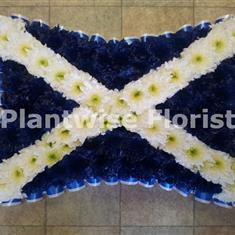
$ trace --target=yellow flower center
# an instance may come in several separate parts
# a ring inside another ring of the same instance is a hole
[[[35,166],[37,161],[37,157],[36,156],[32,156],[29,160],[29,164],[32,166]]]
[[[81,82],[75,82],[72,87],[72,91],[76,94],[80,94],[82,92],[81,88],[83,85],[83,83]]]
[[[149,94],[153,96],[158,94],[159,90],[159,87],[155,84],[151,84],[148,88],[148,90]]]
[[[44,67],[48,67],[49,64],[48,59],[44,58],[40,58],[38,61],[39,66]]]
[[[141,101],[143,97],[144,93],[140,90],[135,90],[131,92],[130,97],[133,101]]]
[[[0,35],[0,41],[5,41],[3,42],[9,41],[8,36],[7,34],[4,34]]]
[[[196,65],[198,65],[202,64],[205,60],[205,59],[204,55],[201,54],[197,54],[193,56],[191,60],[192,63]]]
[[[116,103],[118,107],[123,108],[127,107],[127,104],[125,100],[121,98],[118,97],[116,100]]]
[[[63,71],[59,71],[55,73],[55,80],[58,82],[60,82],[64,80],[65,76],[65,72]]]
[[[97,107],[101,102],[101,98],[98,94],[95,94],[91,95],[91,96],[88,101],[88,105],[92,106],[93,107]]]
[[[180,75],[179,71],[175,70],[174,69],[171,73],[171,82],[173,83],[177,83],[180,79]]]
[[[68,138],[70,133],[70,131],[66,129],[60,131],[60,136],[63,138]]]
[[[194,160],[200,160],[202,158],[202,154],[200,149],[196,147],[193,147],[189,148],[187,151],[186,149],[186,154],[189,159]]]
[[[64,152],[68,152],[72,149],[71,148],[68,144],[64,144],[62,147],[62,151]]]
[[[19,182],[23,180],[24,178],[24,173],[22,168],[18,167],[16,167],[12,173],[12,177],[15,182]]]
[[[221,52],[225,47],[225,42],[221,39],[217,39],[213,41],[212,44],[216,52]]]
[[[20,48],[20,53],[24,56],[26,56],[31,49],[32,48],[28,45],[21,45]]]
[[[46,157],[47,159],[47,164],[50,166],[54,164],[60,160],[61,158],[60,154],[59,153],[55,151],[52,151],[48,153]]]

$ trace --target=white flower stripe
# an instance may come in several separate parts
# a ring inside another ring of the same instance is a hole
[[[175,157],[176,162],[195,173],[199,172],[203,178],[213,183],[222,185],[224,191],[219,195],[214,196],[221,200],[230,202],[235,201],[235,159],[230,156],[230,155],[220,151],[212,149],[197,138],[188,133],[183,129],[178,126],[174,125],[167,119],[161,115],[154,109],[151,114],[154,118],[152,122],[146,125],[149,116],[149,112],[143,113],[137,117],[137,125],[131,128],[125,127],[130,131],[138,133],[142,138],[147,140],[153,147],[161,149]]]
[[[14,48],[11,53],[3,55],[4,59],[11,59],[23,64],[34,75],[44,77],[49,84],[55,89],[63,93],[67,98],[71,98],[86,106],[90,107],[94,110],[92,111],[123,114],[130,111],[130,108],[138,113],[142,113],[146,108],[145,107],[149,108],[159,100],[163,101],[188,84],[190,78],[197,78],[204,74],[215,70],[216,66],[224,59],[232,56],[231,44],[233,40],[228,41],[215,37],[215,35],[220,36],[219,30],[223,30],[228,33],[224,35],[234,36],[235,28],[233,25],[235,19],[231,19],[223,23],[214,26],[211,32],[208,36],[208,41],[216,42],[216,46],[206,43],[207,38],[198,40],[182,53],[182,58],[174,60],[161,66],[156,72],[152,72],[135,82],[129,84],[119,93],[115,91],[110,91],[86,74],[69,65],[63,58],[55,54],[36,40],[30,34],[30,40],[34,41],[33,44],[37,53],[35,55],[29,54],[32,48],[30,43],[21,44]],[[235,201],[235,195],[231,193],[234,180],[228,177],[233,167],[231,157],[221,152],[213,150],[189,134],[171,125],[168,131],[159,125],[164,131],[157,132],[153,135],[157,128],[154,126],[147,129],[140,126],[136,130],[144,138],[148,139],[154,147],[163,149],[165,152],[173,153],[179,163],[193,171],[200,171],[203,177],[210,181],[219,183],[224,187],[225,197],[222,193],[223,200],[231,200]],[[30,56],[30,60],[21,59],[13,57],[15,48],[21,48]],[[18,26],[22,31],[22,24],[17,21],[17,25],[12,26],[8,24],[2,32],[11,32],[11,30],[6,31],[7,27],[13,31],[12,35],[15,36],[14,31]],[[210,51],[203,54],[198,50],[204,46],[206,50],[211,45],[218,49],[221,53]],[[11,34],[4,35],[0,30],[0,35],[3,39],[4,43],[10,42]],[[228,172],[218,172],[222,167],[214,167],[214,163],[219,164],[226,165]],[[95,136],[91,130],[91,133],[85,133],[80,137],[83,141],[90,136]],[[206,55],[209,55],[206,63],[194,65],[194,60],[204,61]],[[191,65],[186,61],[192,61],[190,71],[185,72],[185,65]],[[186,137],[187,141],[182,146],[177,144],[180,140]],[[0,47],[0,54],[10,46]],[[162,99],[159,98],[159,89],[163,91]],[[23,28],[22,39],[27,38]],[[177,136],[169,136],[170,130]],[[174,142],[170,145],[166,142],[170,139]],[[104,130],[95,131],[96,135],[104,131]],[[137,117],[141,120],[145,113]],[[111,105],[107,105],[111,100],[114,100]],[[55,77],[59,79],[59,83],[55,81]],[[194,49],[197,56],[194,59]],[[40,51],[36,46],[40,44]],[[40,62],[40,66],[33,61]],[[75,86],[71,87],[74,82],[78,87]],[[71,89],[75,91],[71,96]],[[49,61],[51,66],[47,69]],[[41,53],[38,60],[37,54]],[[71,82],[71,77],[76,78]],[[84,81],[79,78],[84,76]],[[161,121],[166,121],[162,116]],[[113,129],[111,126],[105,129]],[[147,103],[147,96],[150,101]],[[10,162],[11,158],[5,161]],[[215,59],[213,62],[208,60]],[[154,97],[150,100],[149,96]],[[108,97],[106,100],[102,97]],[[226,45],[230,45],[227,49]],[[32,64],[29,67],[28,63]]]

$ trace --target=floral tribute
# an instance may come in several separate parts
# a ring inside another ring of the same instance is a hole
[[[228,110],[235,111],[235,18],[227,17],[212,24],[204,22],[194,27],[187,25],[175,33],[167,33],[157,36],[145,35],[140,38],[128,38],[118,41],[114,39],[107,41],[95,34],[89,38],[85,33],[68,31],[58,26],[52,28],[40,21],[29,21],[20,17],[8,17],[0,16],[0,64],[1,104],[2,110],[12,109],[19,114],[23,108],[26,114],[34,113],[43,117],[47,114],[58,114],[59,123],[49,127],[43,124],[40,128],[22,127],[22,122],[18,117],[7,126],[0,129],[0,200],[4,205],[17,204],[24,198],[30,202],[41,199],[45,193],[50,197],[57,196],[66,190],[74,192],[87,184],[97,186],[103,181],[107,184],[114,185],[120,182],[127,184],[140,184],[146,187],[152,187],[158,183],[163,188],[169,190],[175,189],[185,196],[193,193],[198,201],[211,202],[231,208],[235,200],[235,131],[227,126],[216,129],[209,127],[205,129],[200,121],[196,129],[188,125],[183,128],[173,123],[171,115],[168,119],[159,110],[169,109],[172,114],[182,113],[187,116],[198,113],[203,109],[208,109],[209,116],[216,113],[223,114]],[[147,123],[150,114],[154,117],[151,123]],[[67,110],[67,117],[61,114]],[[26,117],[24,124],[31,119]]]

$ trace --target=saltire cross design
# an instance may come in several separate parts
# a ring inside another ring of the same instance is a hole
[[[85,151],[89,143],[94,148],[94,143],[88,141],[108,135],[125,131],[123,127],[128,131],[127,138],[131,131],[138,134],[131,137],[145,142],[154,158],[145,164],[156,164],[155,159],[161,162],[170,162],[171,166],[166,164],[167,174],[163,175],[162,180],[175,171],[183,172],[185,179],[189,180],[196,179],[207,189],[216,200],[232,204],[235,200],[235,160],[233,156],[233,149],[228,150],[225,146],[213,145],[204,140],[202,136],[197,137],[188,131],[174,125],[167,119],[156,111],[155,106],[159,107],[163,104],[172,108],[170,100],[178,95],[182,95],[191,84],[199,88],[198,81],[214,83],[212,74],[222,73],[220,67],[223,63],[231,65],[235,51],[235,19],[231,17],[212,26],[208,26],[206,32],[197,33],[176,53],[165,58],[159,63],[155,60],[155,64],[149,72],[147,68],[142,69],[144,75],[139,79],[138,75],[129,83],[121,81],[115,86],[115,80],[105,85],[89,74],[77,68],[58,52],[52,50],[42,40],[35,39],[41,35],[33,32],[34,28],[22,19],[2,17],[0,19],[0,56],[3,60],[2,67],[3,82],[11,72],[15,72],[15,76],[11,76],[15,84],[9,85],[10,81],[5,81],[5,87],[12,86],[15,90],[17,85],[16,78],[23,71],[25,77],[32,75],[28,82],[35,83],[33,87],[40,90],[42,86],[60,93],[53,93],[52,99],[62,95],[66,100],[64,106],[69,106],[71,113],[62,120],[60,124],[48,132],[43,131],[16,149],[7,150],[0,154],[6,158],[0,163],[0,200],[5,201],[24,197],[27,186],[31,183],[36,185],[38,176],[40,181],[46,180],[42,177],[44,171],[50,171],[57,166],[58,174],[64,174],[63,167],[64,158],[72,162],[75,157],[77,149],[82,149],[81,154],[89,154]],[[17,111],[17,101],[10,103],[11,98],[9,90],[5,90],[3,85],[3,108],[14,107]],[[107,175],[112,178],[120,173],[114,170],[111,165],[118,165],[115,158],[109,158],[110,169]],[[138,166],[143,175],[148,176],[141,180],[149,181],[154,173],[153,167],[150,172],[141,171],[142,166]],[[146,125],[150,110],[155,118],[151,125]],[[83,117],[81,126],[77,127],[75,116]],[[223,98],[227,99],[232,110],[231,97],[223,94]],[[87,175],[94,177],[94,172],[88,166]],[[142,146],[136,146],[133,141],[132,148],[134,154],[135,147],[139,151]],[[85,165],[81,164],[74,166],[74,172]],[[231,82],[232,72],[228,68],[227,73]],[[138,125],[128,126],[129,121],[135,121]],[[72,45],[73,37],[67,48],[74,49]],[[188,189],[192,190],[192,182],[188,182]],[[195,97],[189,97],[184,102],[189,102]],[[55,39],[51,47],[57,48]],[[2,130],[3,134],[9,131],[9,128]],[[89,47],[84,53],[88,57]],[[112,148],[112,152],[123,150]],[[60,28],[61,37],[65,36]],[[99,63],[95,69],[101,69]],[[131,177],[126,174],[125,171],[123,177]],[[54,38],[59,35],[51,33]],[[125,150],[125,142],[121,147]],[[127,60],[122,63],[132,63]],[[119,118],[109,118],[114,115]],[[156,154],[158,150],[163,155]],[[103,50],[103,57],[107,53]],[[41,33],[45,30],[43,25]],[[168,54],[164,50],[162,54]],[[231,90],[227,90],[229,96]],[[169,46],[169,51],[173,50]],[[124,120],[126,116],[129,120]],[[187,189],[186,184],[183,189]],[[124,167],[128,168],[128,164]]]

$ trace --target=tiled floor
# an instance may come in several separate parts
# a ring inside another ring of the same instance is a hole
[[[221,208],[211,205],[205,205],[195,202],[190,198],[186,199],[173,192],[166,192],[158,187],[151,189],[145,189],[139,186],[118,186],[112,187],[103,186],[96,188],[87,188],[79,192],[67,194],[55,199],[50,199],[32,204],[26,204],[8,208],[0,207],[0,235],[89,235],[213,235],[235,235],[235,210]],[[72,29],[80,29],[90,34],[98,33],[108,38],[115,37],[119,38],[127,36],[139,36],[144,33],[156,34],[165,31],[173,31],[182,25],[188,23],[195,23],[207,19],[212,20],[221,15],[235,13],[235,0],[0,0],[0,14],[9,15],[13,13],[21,14],[31,19],[39,18],[53,25],[59,23]]]

